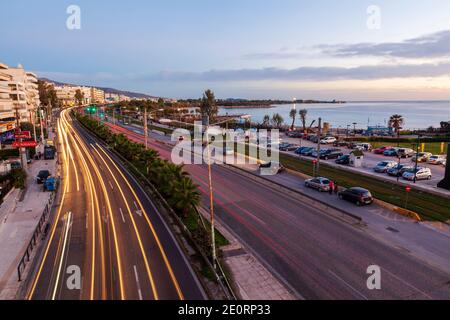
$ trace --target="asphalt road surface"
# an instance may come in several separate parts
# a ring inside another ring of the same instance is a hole
[[[145,300],[162,299],[166,300],[191,299],[205,299],[204,291],[172,234],[148,197],[112,154],[69,117],[68,111],[63,111],[58,126],[59,138],[61,142],[63,165],[65,174],[62,181],[63,197],[57,212],[56,222],[49,233],[49,240],[28,295],[28,299],[46,299]],[[81,289],[75,288],[77,269],[80,273]]]
[[[366,232],[363,227],[350,224],[337,220],[312,206],[308,205],[278,189],[254,181],[225,167],[213,165],[213,183],[216,214],[229,230],[236,236],[300,297],[307,299],[450,299],[450,274],[434,267],[412,256],[400,248],[388,245],[376,239]],[[186,165],[186,169],[198,185],[206,205],[208,193],[207,165]],[[374,265],[379,266],[381,271],[381,290],[369,290],[367,284],[368,277],[367,268]],[[158,151],[162,157],[170,159],[171,147],[149,139],[149,147]],[[135,131],[109,124],[115,132],[122,132],[134,141],[143,142],[145,137]]]

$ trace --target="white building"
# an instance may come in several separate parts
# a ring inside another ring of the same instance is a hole
[[[10,68],[4,64],[0,64],[0,120],[2,119],[15,118],[18,112],[21,122],[32,122],[34,114],[40,104],[38,88],[38,80],[36,75],[30,72],[25,71],[21,65],[15,68]]]

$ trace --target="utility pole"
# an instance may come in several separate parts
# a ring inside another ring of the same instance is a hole
[[[148,134],[147,117],[147,108],[148,107],[144,106],[144,127],[145,143],[145,147],[147,150],[148,146]]]
[[[208,131],[209,127],[209,116],[204,121],[206,125],[206,133],[207,151],[208,179],[209,185],[210,207],[210,213],[211,235],[211,245],[213,265],[214,270],[216,270],[216,258],[215,235],[215,230],[214,207],[213,193],[212,178],[212,172],[211,159],[209,141],[209,135]]]
[[[320,163],[320,152],[321,146],[320,142],[321,138],[321,130],[322,118],[319,117],[318,122],[318,131],[317,136],[318,140],[317,145],[317,157],[316,168],[315,173],[317,177],[319,175]]]
[[[417,177],[418,158],[418,157],[420,142],[421,135],[419,133],[418,138],[416,150],[415,164],[414,173],[414,183],[416,183]]]
[[[21,165],[22,169],[26,170],[25,169],[26,160],[25,162],[24,160],[24,148],[21,147],[22,143],[21,130],[20,125],[19,106],[19,97],[18,86],[16,83],[17,97],[17,102],[15,110],[16,122],[16,128],[15,132],[18,133],[19,137],[19,150]]]

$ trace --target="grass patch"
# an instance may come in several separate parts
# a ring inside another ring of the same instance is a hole
[[[443,150],[442,152],[442,147],[440,142],[425,142],[423,151],[422,150],[421,146],[419,146],[419,151],[421,152],[429,152],[433,154],[447,154],[448,142],[444,142],[443,145]],[[390,144],[386,142],[370,142],[374,149],[375,148],[379,148],[379,147],[391,145],[391,146],[396,147],[397,143],[394,141]],[[400,142],[400,147],[406,148],[410,148],[414,150],[416,150],[417,146],[417,143],[407,142]]]
[[[376,198],[400,207],[415,211],[425,220],[446,221],[450,219],[450,200],[443,196],[436,195],[416,189],[413,186],[408,197],[408,203],[406,207],[406,192],[404,187],[395,184],[388,180],[383,180],[366,176],[332,167],[321,162],[320,170],[320,174],[336,181],[341,186],[348,187],[359,186],[370,190],[374,196]],[[290,156],[284,154],[280,154],[280,160],[285,167],[310,175],[313,175],[313,165],[310,161]]]

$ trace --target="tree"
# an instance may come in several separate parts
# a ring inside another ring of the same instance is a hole
[[[295,121],[297,113],[296,109],[293,108],[293,110],[292,108],[289,115],[291,119],[292,117],[292,121],[291,130],[293,130],[294,129]]]
[[[84,101],[84,93],[79,89],[77,89],[75,93],[75,99],[79,106],[80,104],[80,107],[83,103]]]
[[[194,207],[200,205],[201,195],[196,185],[192,181],[189,177],[183,177],[182,179],[174,182],[174,186],[172,191],[172,195],[169,200],[169,204],[171,204],[178,212],[182,212],[183,216],[187,217],[190,212],[194,209]]]
[[[306,132],[306,117],[308,112],[307,109],[302,109],[298,111],[300,112],[299,113],[303,128],[303,131]]]
[[[278,128],[283,124],[284,120],[282,116],[280,114],[276,113],[272,116],[272,120],[271,121],[273,125],[277,128]]]
[[[58,101],[56,93],[54,86],[42,80],[38,80],[38,89],[39,93],[40,103],[45,106],[51,105],[54,106],[58,105]]]
[[[389,120],[389,127],[394,128],[397,135],[398,143],[398,147],[400,143],[399,139],[400,137],[400,131],[404,123],[404,119],[401,115],[397,114],[395,114],[391,116]]]
[[[208,89],[204,92],[201,102],[200,106],[200,110],[201,114],[203,117],[208,116],[209,118],[210,123],[213,122],[218,113],[218,108],[216,104],[216,101],[215,96],[212,90]]]
[[[266,114],[263,119],[263,125],[267,127],[268,125],[269,127],[270,121],[270,116]]]

